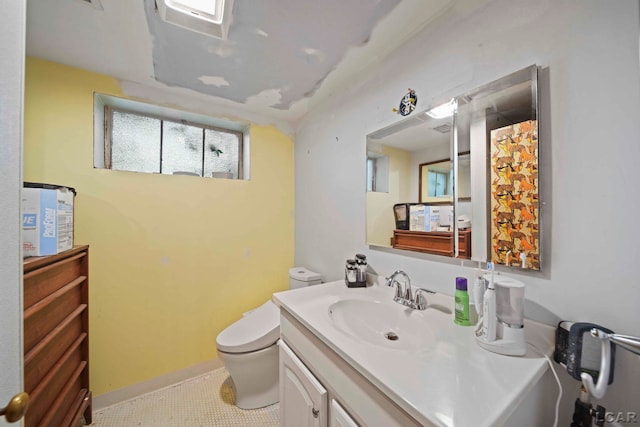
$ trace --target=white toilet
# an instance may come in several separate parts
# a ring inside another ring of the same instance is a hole
[[[216,342],[218,356],[224,364],[231,377],[237,406],[243,409],[252,409],[264,407],[278,402],[279,398],[278,380],[279,376],[277,342],[280,332],[279,308],[270,300],[259,307],[247,313],[240,319],[223,330],[217,337]],[[321,276],[302,267],[295,267],[289,270],[289,278],[290,289],[294,289],[321,283]]]

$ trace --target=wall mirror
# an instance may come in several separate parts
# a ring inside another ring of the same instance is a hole
[[[540,222],[538,168],[538,103],[537,66],[531,66],[467,93],[457,98],[455,152],[468,153],[470,180],[470,200],[458,196],[455,202],[455,212],[464,212],[473,226],[472,260],[489,261],[501,265],[532,270],[540,270]],[[457,194],[462,197],[462,191]]]
[[[422,112],[367,135],[367,243],[372,246],[380,246],[494,263],[510,267],[540,270],[540,232],[538,195],[538,125],[537,66],[531,66],[456,97],[452,103],[458,106],[454,115],[435,117]]]
[[[452,115],[432,117],[424,110],[367,136],[367,243],[374,246],[391,247],[452,257],[454,254],[454,239],[453,214],[454,192],[453,164],[451,160],[453,119]]]

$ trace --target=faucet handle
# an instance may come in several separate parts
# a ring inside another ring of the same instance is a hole
[[[404,299],[409,303],[414,301],[414,297],[413,296],[410,282],[407,282],[405,288]]]
[[[405,299],[403,294],[402,287],[401,283],[395,280],[392,281],[394,282],[396,286],[395,291],[394,301],[403,303],[402,302],[406,300]]]
[[[424,288],[418,288],[416,289],[415,298],[412,304],[413,308],[420,310],[424,310],[426,309],[428,304],[426,298],[423,293],[426,293],[435,294],[435,292]]]

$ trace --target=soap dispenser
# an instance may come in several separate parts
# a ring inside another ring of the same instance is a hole
[[[357,287],[357,281],[358,269],[356,263],[356,261],[352,259],[347,259],[345,266],[345,284],[349,287]]]
[[[455,301],[455,317],[454,322],[459,325],[466,326],[470,326],[471,324],[470,320],[469,301],[469,297],[467,289],[467,279],[463,277],[456,277],[456,289],[454,297]]]
[[[367,271],[367,260],[365,254],[355,254],[357,270],[357,287],[366,287]]]

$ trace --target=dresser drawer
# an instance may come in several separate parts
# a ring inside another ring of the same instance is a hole
[[[24,346],[25,354],[29,352],[36,344],[42,340],[82,303],[82,291],[81,286],[87,277],[81,276],[27,309],[24,314]]]
[[[82,352],[82,345],[83,337],[79,337],[76,341],[58,361],[54,365],[44,378],[30,394],[31,400],[30,406],[25,420],[27,426],[40,426],[55,425],[43,421],[43,417],[50,413],[49,417],[54,416],[56,411],[51,411],[58,399],[62,403],[61,396],[63,396],[62,392],[66,385],[70,383],[73,384],[86,365]]]
[[[71,313],[41,341],[36,344],[29,352],[25,354],[24,365],[24,374],[25,390],[29,393],[33,391],[39,382],[43,379],[53,366],[71,346],[80,335],[86,335],[84,328],[84,321],[83,317],[86,313],[86,305],[82,304]]]
[[[49,256],[28,258],[24,260],[23,288],[24,292],[24,387],[30,396],[30,406],[25,418],[25,427],[77,427],[83,420],[90,425],[92,418],[92,398],[89,385],[89,246],[79,246],[68,251]]]
[[[41,268],[30,270],[25,269],[23,281],[24,285],[24,308],[25,310],[53,293],[80,276],[84,275],[85,268],[84,264],[87,253],[82,252],[74,256],[58,261]],[[26,266],[31,267],[35,266],[37,261],[43,262],[41,257],[37,260],[29,261]]]

